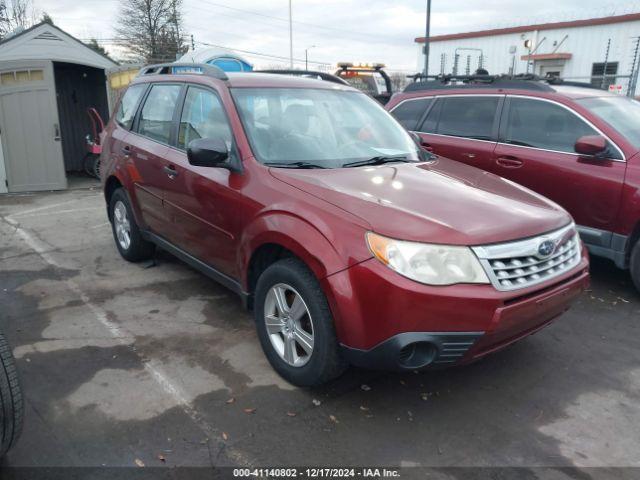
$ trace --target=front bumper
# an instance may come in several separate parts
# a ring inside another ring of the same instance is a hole
[[[355,366],[378,369],[407,370],[429,367],[442,367],[471,362],[483,356],[506,346],[544,327],[567,310],[575,299],[587,288],[589,281],[587,254],[585,250],[579,264],[569,272],[538,286],[509,292],[500,292],[490,285],[460,285],[436,287],[419,284],[396,274],[375,259],[369,260],[326,278],[323,285],[334,314],[338,336],[345,359]]]

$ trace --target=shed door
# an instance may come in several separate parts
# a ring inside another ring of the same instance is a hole
[[[63,189],[67,186],[61,145],[52,66],[51,62],[6,62],[0,71],[0,131],[9,192]]]

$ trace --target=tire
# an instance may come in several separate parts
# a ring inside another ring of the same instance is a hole
[[[84,159],[83,163],[83,167],[87,175],[100,179],[100,159],[99,155],[93,154],[88,152]]]
[[[270,265],[261,275],[258,280],[255,293],[254,313],[259,340],[267,358],[278,374],[293,385],[307,387],[319,385],[335,378],[345,371],[347,364],[341,357],[332,317],[327,301],[315,276],[302,262],[294,258],[287,258]],[[275,292],[278,288],[282,291],[288,307],[291,320],[280,322],[282,316],[278,307]],[[286,348],[291,344],[287,339],[289,335],[306,339],[301,342],[297,340],[293,350]],[[311,353],[301,346],[305,343],[308,347],[309,332],[311,333],[312,345]],[[267,329],[267,314],[270,314],[270,330]],[[289,362],[285,359],[287,352],[296,352],[288,356]],[[301,317],[295,313],[301,311],[305,310]]]
[[[631,277],[636,288],[639,293],[640,291],[640,239],[637,239],[632,249],[630,261],[630,269]]]
[[[15,445],[21,433],[23,424],[24,406],[17,373],[11,349],[2,333],[0,333],[0,433],[0,457],[2,457],[7,453],[9,449]]]
[[[126,260],[132,262],[137,262],[150,259],[153,255],[155,250],[154,244],[145,240],[142,236],[141,232],[135,221],[130,203],[127,195],[123,188],[118,188],[112,195],[109,205],[109,217],[116,246],[121,256]],[[125,238],[124,233],[128,233]],[[119,229],[121,226],[124,230]]]

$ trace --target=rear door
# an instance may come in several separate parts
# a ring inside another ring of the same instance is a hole
[[[606,136],[593,125],[568,107],[550,100],[521,96],[508,96],[500,129],[500,141],[496,147],[490,168],[494,173],[519,183],[553,200],[568,210],[578,224],[596,230],[583,236],[587,242],[607,247],[610,237],[598,231],[611,231],[618,211],[626,164],[621,150],[609,140],[609,156],[603,159],[581,156],[575,152],[574,146],[578,138],[585,135],[597,135]]]
[[[480,168],[485,169],[489,167],[497,141],[500,108],[505,95],[467,95],[439,96],[424,121],[417,129],[425,147],[437,154],[455,160]]]
[[[134,128],[122,145],[121,150],[122,154],[129,157],[133,166],[134,187],[137,200],[145,223],[149,229],[163,237],[167,237],[172,230],[163,207],[163,195],[165,190],[170,184],[171,180],[166,171],[166,157],[172,138],[174,117],[177,113],[177,106],[182,88],[181,84],[163,83],[152,84],[148,90],[135,122]]]

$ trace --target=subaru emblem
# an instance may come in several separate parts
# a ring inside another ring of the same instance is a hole
[[[556,246],[554,241],[550,240],[544,240],[539,244],[538,249],[538,255],[541,257],[547,257],[553,254],[555,250]]]

